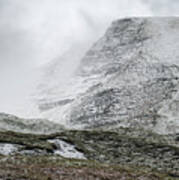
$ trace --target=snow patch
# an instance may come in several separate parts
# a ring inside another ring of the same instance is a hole
[[[67,143],[59,139],[55,139],[53,140],[49,140],[50,143],[54,143],[57,147],[58,149],[54,151],[55,154],[60,155],[67,158],[83,159],[86,159],[84,155],[82,155],[84,154],[76,150],[74,145]]]
[[[0,143],[0,154],[5,155],[9,155],[14,153],[18,151],[19,146],[14,144],[12,144]]]

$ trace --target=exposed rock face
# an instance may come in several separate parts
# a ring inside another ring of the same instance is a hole
[[[48,98],[51,94],[47,95],[39,104],[44,107],[45,103],[45,99],[48,99],[50,105],[54,104],[56,105],[44,112],[44,116],[60,122],[65,122],[70,127],[92,128],[97,127],[114,127],[118,126],[133,127],[141,127],[153,130],[160,133],[174,133],[179,131],[178,108],[179,95],[178,91],[179,87],[179,18],[132,18],[130,19],[124,19],[113,22],[111,26],[104,35],[86,54],[82,60],[80,65],[73,77],[68,79],[66,84],[62,89],[58,89],[56,95],[51,102]]]

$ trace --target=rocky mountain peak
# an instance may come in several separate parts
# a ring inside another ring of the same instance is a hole
[[[96,42],[90,50],[88,50],[72,77],[67,80],[65,86],[57,88],[53,94],[47,93],[39,103],[39,107],[46,107],[42,114],[48,118],[63,123],[69,127],[92,128],[96,127],[111,128],[119,126],[145,128],[161,133],[176,133],[179,126],[178,115],[178,108],[179,62],[179,18],[172,17],[170,18],[133,18],[121,19],[113,22],[102,38]],[[47,98],[53,95],[53,99]]]

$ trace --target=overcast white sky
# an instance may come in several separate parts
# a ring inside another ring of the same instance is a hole
[[[179,0],[0,0],[0,112],[4,112],[17,114],[17,109],[21,106],[27,106],[26,103],[37,75],[34,69],[47,62],[59,56],[73,44],[80,42],[87,42],[96,41],[104,32],[113,19],[131,16],[177,16],[179,11]]]

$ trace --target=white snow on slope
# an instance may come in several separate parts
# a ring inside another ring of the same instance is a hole
[[[158,113],[163,119],[158,119],[156,127],[160,133],[167,132],[166,127],[172,131],[172,126],[178,125],[177,117],[177,113],[168,113],[172,110],[168,107],[175,99],[175,93],[171,91],[170,98],[164,96],[170,93],[171,86],[168,84],[172,78],[171,83],[176,86],[174,90],[178,92],[177,84],[179,76],[178,65],[179,67],[179,18],[172,17],[170,18],[131,18],[124,20],[115,21],[102,38],[89,50],[81,61],[79,68],[69,77],[64,79],[63,84],[60,83],[58,71],[53,76],[48,75],[48,82],[45,76],[43,80],[43,89],[39,88],[40,99],[39,106],[48,108],[42,112],[42,116],[72,128],[78,125],[82,127],[82,122],[87,116],[89,124],[102,121],[110,123],[111,118],[106,117],[97,119],[95,113],[99,114],[104,104],[98,107],[96,107],[92,92],[98,92],[112,88],[118,88],[119,91],[117,97],[121,101],[114,105],[114,110],[110,112],[117,117],[113,121],[118,121],[119,117],[133,119],[128,124],[135,124],[135,118],[143,114],[148,116],[148,111],[155,111],[154,106],[155,102],[159,104],[156,107]],[[150,124],[150,118],[145,126],[152,128],[153,124]],[[132,91],[129,99],[125,91]],[[122,118],[121,124],[127,124]],[[157,85],[157,79],[161,84]],[[72,125],[68,122],[74,121]],[[169,123],[171,119],[174,123]],[[157,102],[157,97],[160,102],[162,103]],[[75,119],[81,119],[76,122]],[[146,90],[148,94],[144,94]],[[68,58],[74,59],[69,56]],[[152,105],[150,108],[150,102]],[[165,77],[167,81],[165,82]]]
[[[5,155],[9,155],[15,153],[13,152],[17,152],[17,151],[20,146],[19,145],[4,143],[0,143],[0,154]]]
[[[54,143],[57,147],[57,151],[56,149],[54,153],[58,155],[60,155],[67,158],[83,159],[86,159],[84,155],[80,152],[75,149],[74,145],[72,145],[68,143],[66,143],[66,142],[59,139],[55,139],[53,140],[49,140],[50,143]]]

